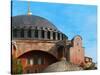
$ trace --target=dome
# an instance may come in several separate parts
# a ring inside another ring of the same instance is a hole
[[[50,65],[51,66],[49,66],[42,72],[58,72],[71,71],[78,71],[83,69],[77,65],[75,65],[66,61],[67,60],[63,59],[62,60]]]
[[[57,30],[57,29],[51,22],[46,19],[39,16],[31,15],[21,15],[17,16],[13,16],[12,19],[12,27],[17,27],[24,28],[22,27],[29,28],[33,28],[37,27],[38,28],[43,28],[41,27],[48,29],[48,28],[52,30]]]
[[[54,25],[49,21],[46,19],[39,16],[31,15],[19,15],[17,16],[13,16],[12,19],[12,37],[15,39],[24,39],[22,38],[27,39],[34,39],[49,40],[62,40],[67,37],[68,36],[66,36],[55,27],[55,25]]]

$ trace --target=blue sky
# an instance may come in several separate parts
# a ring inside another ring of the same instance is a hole
[[[85,47],[85,55],[88,56],[92,57],[93,59],[93,61],[97,62],[97,6],[91,5],[87,5],[71,4],[67,4],[53,3],[37,2],[30,2],[30,8],[33,15],[35,15],[43,17],[47,19],[53,23],[58,29],[68,36],[69,40],[71,40],[74,36],[78,35],[82,36],[83,40],[83,47]],[[21,15],[27,15],[28,3],[25,1],[14,1],[13,4],[12,12],[12,16]]]

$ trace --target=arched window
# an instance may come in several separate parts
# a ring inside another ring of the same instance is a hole
[[[32,32],[31,34],[31,29],[29,29],[28,32],[28,37],[31,38]]]
[[[21,33],[20,31],[21,34],[21,37],[24,37],[24,29],[21,29]]]
[[[57,33],[53,32],[53,37],[54,41],[56,38],[56,34]]]
[[[58,33],[58,40],[60,40],[60,33]]]
[[[50,31],[48,31],[47,34],[47,38],[50,39]]]
[[[41,38],[44,38],[44,30],[42,30],[41,33]]]
[[[38,30],[36,29],[34,34],[35,38],[38,38]]]
[[[17,29],[14,29],[13,32],[13,37],[17,37]]]

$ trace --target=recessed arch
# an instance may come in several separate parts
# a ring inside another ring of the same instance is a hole
[[[39,50],[31,50],[29,51],[24,53],[17,57],[17,58],[26,57],[25,55],[27,54],[28,56],[28,54],[33,55],[29,53],[39,54],[37,53],[40,52],[40,55],[43,54],[49,55],[56,60],[57,60],[57,57],[50,53],[45,51]]]

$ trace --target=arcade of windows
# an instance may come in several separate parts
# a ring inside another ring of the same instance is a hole
[[[32,29],[24,30],[26,29],[13,29],[13,37],[16,38],[32,38],[39,39],[37,38],[45,39],[58,40],[62,40],[66,37],[61,33],[52,31],[48,31],[35,29],[34,30]]]
[[[45,64],[44,58],[42,57],[35,57],[33,58],[28,58],[27,60],[27,64],[32,65],[38,65],[36,64],[40,65],[43,64],[41,65]]]

